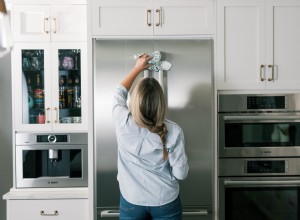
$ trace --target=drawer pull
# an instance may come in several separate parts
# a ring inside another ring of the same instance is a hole
[[[49,213],[51,214],[48,214],[43,211],[40,211],[40,215],[43,216],[58,216],[59,214],[57,210],[56,209],[53,214]]]

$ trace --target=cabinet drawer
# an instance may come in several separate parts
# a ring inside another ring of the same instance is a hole
[[[53,220],[84,220],[88,219],[88,199],[63,199],[59,200],[8,200],[7,207],[7,220],[46,220],[51,218]]]

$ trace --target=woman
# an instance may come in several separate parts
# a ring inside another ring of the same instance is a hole
[[[145,54],[138,58],[134,67],[122,81],[116,90],[114,98],[113,113],[115,124],[118,143],[118,180],[121,193],[120,202],[120,219],[134,219],[138,220],[149,219],[170,219],[177,220],[182,219],[182,213],[179,192],[179,187],[178,180],[182,180],[186,178],[189,169],[184,147],[184,137],[182,129],[174,122],[165,119],[165,115],[167,107],[164,97],[163,91],[158,81],[153,78],[145,78],[138,83],[132,93],[128,109],[127,102],[128,92],[131,88],[134,81],[140,72],[150,67],[148,61],[152,59],[149,55]]]

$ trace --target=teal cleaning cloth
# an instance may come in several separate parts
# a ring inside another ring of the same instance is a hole
[[[161,52],[159,51],[154,51],[153,53],[149,54],[148,55],[154,58],[152,58],[152,59],[148,61],[149,64],[153,64],[147,69],[157,72],[162,68],[160,68],[161,60]],[[146,53],[140,53],[142,54],[134,55],[134,58],[136,59]]]

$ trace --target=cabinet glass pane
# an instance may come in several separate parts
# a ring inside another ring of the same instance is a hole
[[[22,97],[23,103],[22,114],[22,120],[23,124],[45,124],[45,112],[44,105],[45,107],[44,92],[44,50],[22,50],[22,70],[23,74],[22,85]]]
[[[81,65],[80,61],[81,55],[81,49],[60,49],[58,53],[59,57],[59,75],[58,79],[59,89],[58,99],[59,105],[59,123],[81,123]]]

